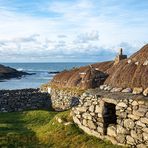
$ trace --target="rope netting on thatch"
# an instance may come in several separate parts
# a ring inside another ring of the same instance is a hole
[[[132,88],[136,87],[140,87],[147,88],[148,86],[148,65],[144,65],[144,62],[148,60],[148,44],[147,44],[137,52],[130,57],[129,59],[121,61],[121,62],[116,65],[115,65],[110,69],[108,70],[109,76],[105,82],[105,83],[114,87],[120,87],[124,88],[128,87]],[[131,62],[129,64],[128,61],[130,58]],[[138,64],[135,63],[137,62]]]
[[[113,64],[113,62],[105,62],[101,63],[98,63],[91,65],[78,68],[70,70],[71,71],[66,71],[66,70],[56,75],[51,82],[51,85],[56,86],[60,88],[69,88],[78,87],[82,89],[93,88],[98,86],[102,84],[105,80],[108,75],[106,72],[108,68],[110,68]]]
[[[84,89],[97,87],[103,83],[110,85],[113,87],[120,87],[124,88],[131,87],[129,88],[140,87],[147,88],[148,86],[148,64],[144,65],[143,63],[148,60],[148,44],[147,44],[137,52],[130,57],[130,58],[123,60],[121,60],[118,64],[114,64],[114,62],[113,61],[107,62],[98,63],[87,66],[82,67],[73,69],[69,71],[64,71],[56,75],[51,82],[51,85],[56,86],[60,88],[69,88],[78,87]],[[130,59],[130,62],[127,61]]]

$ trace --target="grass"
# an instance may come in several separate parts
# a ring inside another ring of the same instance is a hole
[[[38,111],[31,111],[12,113],[0,113],[0,147],[9,148],[15,148],[19,147],[28,148],[44,148],[48,147],[55,148],[73,148],[77,147],[82,148],[118,148],[119,146],[112,145],[110,142],[100,140],[92,136],[87,135],[72,122],[72,118],[69,111],[62,112],[60,113],[48,111],[44,111],[40,110]],[[57,119],[61,118],[63,123],[59,123]],[[68,125],[63,124],[68,122],[72,123]]]

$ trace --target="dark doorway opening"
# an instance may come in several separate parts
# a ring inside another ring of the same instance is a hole
[[[116,108],[116,105],[111,103],[105,103],[104,106],[103,118],[104,122],[104,135],[108,134],[107,133],[107,128],[108,128],[110,124],[117,124]]]

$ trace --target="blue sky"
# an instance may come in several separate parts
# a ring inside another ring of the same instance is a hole
[[[122,1],[116,0],[0,0],[0,62],[93,62],[113,59],[118,52],[118,48],[122,47],[124,49],[125,53],[129,55],[136,51],[145,44],[147,43],[148,35],[148,28],[147,30],[148,22],[148,1],[146,0],[138,1],[140,0],[126,0]]]

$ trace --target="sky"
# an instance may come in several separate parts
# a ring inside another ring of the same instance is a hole
[[[148,0],[126,0],[122,1],[116,0],[0,0],[0,62],[72,62],[92,62],[112,60],[118,52],[119,48],[123,48],[125,54],[130,55],[140,49],[145,44],[148,42]]]

